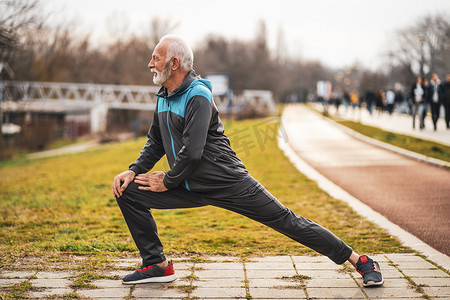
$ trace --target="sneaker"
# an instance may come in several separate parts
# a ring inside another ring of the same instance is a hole
[[[382,285],[384,282],[380,269],[379,264],[375,261],[374,261],[366,255],[362,255],[359,259],[356,265],[357,266],[357,270],[363,277],[363,286],[375,286]]]
[[[153,283],[165,283],[174,281],[176,278],[175,272],[173,266],[173,262],[169,261],[168,267],[161,267],[156,264],[145,267],[143,266],[134,272],[126,276],[122,279],[122,283],[125,284]]]

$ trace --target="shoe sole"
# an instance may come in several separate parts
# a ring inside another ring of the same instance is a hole
[[[138,284],[145,283],[168,283],[173,281],[177,279],[177,277],[174,273],[173,275],[171,275],[160,277],[153,277],[145,278],[140,280],[132,281],[128,281],[126,282],[122,280],[122,283],[126,285]]]
[[[368,283],[363,283],[364,288],[365,287],[372,286],[379,286],[383,284],[384,282],[384,280],[383,280],[379,282],[371,281],[366,282]]]

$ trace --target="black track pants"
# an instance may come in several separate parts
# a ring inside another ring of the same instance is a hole
[[[211,205],[223,208],[238,213],[268,226],[302,244],[328,257],[337,264],[342,264],[351,256],[352,249],[328,230],[313,222],[294,213],[282,204],[264,188],[259,184],[249,188],[235,195],[218,199],[212,196],[188,191],[180,187],[160,193],[139,190],[137,184],[131,183],[123,194],[117,201],[133,238],[139,250],[145,266],[161,262],[166,259],[163,250],[163,246],[158,235],[156,223],[150,209],[168,209],[197,207]]]

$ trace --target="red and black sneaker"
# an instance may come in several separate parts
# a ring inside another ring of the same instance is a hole
[[[363,277],[363,286],[378,286],[383,284],[384,282],[380,269],[379,264],[375,261],[374,261],[366,255],[360,256],[356,265],[357,266],[357,270]]]
[[[122,279],[122,283],[125,284],[153,283],[165,283],[174,281],[176,279],[176,275],[173,266],[173,262],[169,261],[168,267],[161,267],[156,264],[145,267],[141,266],[139,269],[132,273],[127,275]]]

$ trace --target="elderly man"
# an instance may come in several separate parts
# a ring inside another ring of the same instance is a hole
[[[151,282],[170,282],[176,279],[172,261],[166,259],[151,209],[166,209],[198,207],[208,205],[212,205],[233,211],[262,223],[309,247],[326,256],[339,265],[349,260],[364,277],[364,285],[381,285],[383,281],[378,264],[366,255],[360,257],[351,248],[329,231],[317,224],[294,213],[284,206],[250,175],[241,161],[231,147],[211,94],[211,83],[197,76],[193,70],[193,52],[186,42],[178,36],[168,35],[162,38],[155,49],[148,67],[154,74],[153,79],[154,83],[162,86],[157,95],[158,100],[154,114],[153,122],[148,134],[148,140],[135,163],[131,163],[128,170],[115,177],[112,189],[125,220],[142,258],[142,265],[139,269],[123,278],[123,284],[133,284]],[[170,171],[147,173],[165,153],[170,166]]]

